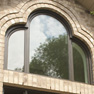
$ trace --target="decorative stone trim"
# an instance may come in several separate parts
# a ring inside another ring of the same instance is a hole
[[[61,79],[57,79],[49,77],[43,76],[32,74],[28,74],[16,72],[12,71],[4,70],[4,79],[3,79],[5,86],[6,84],[9,85],[15,86],[19,87],[33,89],[37,89],[46,91],[55,92],[67,94],[94,94],[94,86],[92,85],[85,84],[83,83],[73,82],[66,80]]]
[[[43,8],[44,9],[48,9],[55,12],[65,18],[66,20],[70,25],[72,29],[72,35],[82,40],[87,45],[90,50],[92,57],[92,70],[94,75],[94,33],[91,31],[94,31],[94,21],[93,23],[94,18],[87,13],[86,13],[84,8],[74,2],[74,0],[66,1],[68,0],[20,0],[22,1],[18,4],[17,2],[13,1],[12,0],[13,4],[17,4],[15,7],[8,9],[0,11],[0,94],[2,94],[3,80],[5,84],[9,84],[21,86],[23,85],[26,87],[33,88],[35,87],[40,88],[44,88],[44,90],[48,90],[60,92],[67,92],[79,94],[80,94],[81,91],[81,94],[94,94],[94,87],[90,85],[73,82],[64,80],[60,80],[52,78],[36,75],[27,74],[23,73],[19,73],[11,71],[8,71],[4,70],[4,80],[3,77],[3,73],[4,55],[4,40],[5,34],[8,28],[13,25],[18,24],[26,24],[28,19],[28,17],[31,13],[37,9]],[[41,84],[41,80],[42,78],[43,82]],[[94,80],[94,76],[93,74],[93,78]],[[62,85],[63,83],[63,87]],[[91,23],[92,22],[92,25]]]

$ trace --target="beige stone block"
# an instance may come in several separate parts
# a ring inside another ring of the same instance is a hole
[[[94,86],[92,86],[92,94],[94,94]]]
[[[49,77],[47,79],[47,89],[50,89],[51,87],[51,81]]]
[[[0,65],[3,65],[4,61],[5,60],[0,60]],[[2,67],[1,66],[1,68],[2,68]]]
[[[76,83],[76,92],[79,94],[81,90],[80,87],[81,89],[80,83]]]
[[[30,7],[31,11],[32,14],[32,10],[33,12],[36,8],[36,6],[34,5]]]
[[[25,84],[22,82],[24,82],[23,75],[25,73],[19,73],[19,84],[21,85]]]
[[[0,60],[3,60],[4,58],[4,56],[0,56]],[[0,66],[1,66],[1,65],[0,64]]]
[[[15,22],[14,18],[13,20],[12,18],[11,23],[14,24]]]
[[[23,22],[26,23],[27,21],[27,19],[25,18],[23,18]]]
[[[15,19],[22,17],[23,17],[23,14],[25,14],[20,11],[19,13],[15,14],[16,15]]]
[[[12,9],[12,11],[15,15],[18,11],[18,7],[17,9],[16,7]]]
[[[4,43],[0,43],[0,47],[4,47],[5,46]],[[3,38],[3,40],[4,40],[4,39]]]
[[[6,21],[9,20],[8,16],[5,16],[4,18]]]
[[[25,4],[22,9],[22,13],[23,13],[27,10],[27,6]]]
[[[0,69],[0,73],[3,73],[3,69]]]
[[[3,77],[0,77],[0,82],[3,82]],[[3,76],[3,73],[2,74]]]
[[[4,92],[3,91],[3,86],[0,87],[0,92]],[[1,94],[2,93],[0,93],[0,94]]]
[[[88,89],[88,85],[86,83],[85,88],[85,94],[89,94]]]
[[[21,9],[21,7],[22,7],[24,3],[19,3],[17,6],[17,8]]]
[[[68,92],[69,88],[68,85],[68,81],[64,80],[64,91],[67,92]]]
[[[3,73],[0,73],[0,78],[3,78]]]
[[[40,89],[42,83],[40,82],[42,81],[41,76],[38,75],[37,78],[37,85]]]
[[[0,94],[3,94],[2,90],[1,92],[0,90]]]
[[[4,43],[4,39],[0,38],[0,43]]]
[[[19,11],[23,13],[26,11],[22,9]]]
[[[28,17],[30,14],[31,13],[26,11],[25,14],[27,14],[22,17],[24,17],[25,16],[27,19]]]
[[[31,13],[32,11],[30,7],[27,11],[27,12]]]
[[[92,94],[92,89],[91,85],[88,85],[88,90],[89,94]]]
[[[3,56],[4,56],[4,52],[0,52],[0,55]]]
[[[50,79],[51,83],[51,89],[54,90],[55,90],[55,79],[52,78]]]
[[[19,18],[19,22],[23,22],[23,18]]]
[[[0,83],[0,87],[3,87],[3,83],[1,81]]]
[[[0,27],[4,26],[3,25],[6,21],[6,20],[2,18],[0,21]]]
[[[9,71],[8,73],[9,77],[9,83],[13,83],[13,78],[14,74],[13,76],[13,71]]]
[[[20,23],[19,20],[19,18],[15,18],[14,21],[15,19],[15,23]]]
[[[16,16],[15,14],[11,14],[7,16],[9,19],[13,19],[17,17]]]
[[[64,91],[64,81],[62,80],[60,80],[60,91]]]
[[[23,85],[28,85],[28,79],[27,81],[28,77],[28,76],[25,72],[23,76],[24,79],[23,83],[25,84]]]
[[[8,14],[10,14],[14,12],[13,9],[14,8],[12,8],[8,10]]]
[[[4,80],[3,78],[4,82],[8,82],[9,78],[8,75],[8,71],[6,70],[4,70]]]
[[[32,75],[30,74],[26,75],[28,76],[28,86],[32,86]]]
[[[4,39],[6,37],[4,35],[0,34],[0,39]]]
[[[45,90],[47,86],[47,82],[46,77],[42,76],[41,77],[41,88],[45,88]]]
[[[37,75],[34,75],[33,73],[32,78],[32,85],[33,87],[37,87]]]
[[[13,82],[16,84],[18,84],[19,78],[19,74],[16,72],[14,72],[13,76],[14,74],[13,78]]]
[[[85,85],[84,84],[80,84],[81,89],[80,87],[81,91],[81,93],[84,94],[85,92]]]
[[[0,64],[0,69],[3,69],[3,64]],[[2,60],[3,60],[3,59],[2,58]]]
[[[3,86],[0,86],[0,92],[4,92],[3,91]],[[2,93],[0,93],[0,94],[1,94]]]
[[[1,34],[4,35],[5,35],[5,33],[7,29],[8,28],[3,27],[1,30]],[[4,30],[4,28],[5,28],[5,29]]]
[[[71,92],[72,92],[72,83],[70,81],[68,84],[68,91]]]
[[[60,90],[60,83],[59,79],[55,79],[54,83],[55,81],[55,90]]]
[[[75,93],[77,92],[76,88],[77,90],[76,86],[76,83],[74,82],[72,82],[72,92]]]
[[[44,4],[36,4],[37,8],[44,8],[45,7]]]

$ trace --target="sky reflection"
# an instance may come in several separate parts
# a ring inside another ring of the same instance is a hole
[[[48,38],[56,37],[55,38],[59,37],[59,35],[63,35],[68,33],[67,32],[65,28],[59,21],[54,18],[50,16],[44,15],[38,15],[40,16],[36,16],[31,22],[30,27],[30,62],[33,55],[34,57],[35,50],[41,45],[39,44],[43,44]]]

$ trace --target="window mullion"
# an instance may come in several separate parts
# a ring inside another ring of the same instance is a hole
[[[6,37],[5,40],[5,52],[4,59],[5,57],[4,62],[4,69],[7,69],[8,61],[8,37]]]
[[[29,29],[25,30],[24,35],[24,71],[27,73],[29,73],[29,30],[27,30]]]
[[[73,81],[74,81],[74,73],[73,60],[73,55],[72,46],[72,42],[69,37],[68,35],[68,50],[69,54],[68,52],[69,56],[69,79]]]

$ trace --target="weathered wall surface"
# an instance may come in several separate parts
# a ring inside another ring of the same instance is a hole
[[[4,48],[5,46],[4,41],[5,33],[9,27],[15,24],[22,23],[26,23],[27,21],[28,16],[36,9],[40,8],[49,9],[57,13],[66,19],[70,24],[73,30],[72,29],[73,36],[74,36],[81,39],[88,47],[90,50],[92,57],[92,70],[94,75],[94,22],[94,16],[92,16],[86,12],[86,11],[83,7],[78,4],[75,3],[74,0],[0,0],[0,94],[4,94],[2,93],[3,89],[3,81],[8,84],[10,83],[16,85],[20,85],[21,82],[21,86],[25,86],[24,85],[28,87],[32,86],[32,87],[37,83],[37,79],[42,79],[40,75],[39,78],[35,75],[33,80],[32,81],[34,81],[35,82],[29,85],[28,82],[29,81],[31,81],[31,79],[29,77],[33,75],[28,75],[28,74],[6,71],[4,70],[3,72],[4,58]],[[60,81],[56,81],[58,80],[56,79],[52,78],[46,78],[44,79],[49,79],[47,83],[46,82],[44,87],[39,86],[42,84],[34,86],[36,87],[49,90],[55,90],[53,91],[63,92],[76,93],[80,94],[81,91],[81,94],[94,94],[94,87],[90,85],[73,82],[69,81],[65,81],[64,84],[65,87],[64,88],[61,84],[60,86]],[[63,80],[61,80],[62,84],[63,82]],[[94,76],[93,75],[93,80],[94,78]],[[25,83],[26,80],[26,85]],[[49,88],[46,87],[48,86]],[[23,79],[25,80],[22,80]],[[44,81],[45,83],[45,80]],[[23,83],[25,84],[22,84]]]

